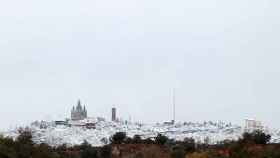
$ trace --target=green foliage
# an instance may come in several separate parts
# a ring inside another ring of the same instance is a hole
[[[81,158],[98,158],[98,150],[96,148],[89,146],[87,147],[81,151]]]
[[[144,144],[154,144],[155,142],[150,138],[145,138],[147,139],[143,139],[142,142]]]
[[[184,141],[177,141],[169,139],[168,140],[166,144],[168,147],[172,149],[171,152],[171,157],[174,158],[184,158],[186,153],[190,153],[195,151],[195,140],[192,138],[185,138]]]
[[[271,137],[270,135],[263,132],[264,131],[257,130],[251,133],[245,132],[243,135],[242,141],[246,143],[264,144],[266,144],[270,141]]]
[[[142,139],[140,135],[135,135],[132,140],[132,143],[137,144],[142,143]]]
[[[171,157],[174,158],[184,158],[185,156],[185,151],[183,147],[179,145],[178,145],[174,147],[173,148],[171,153]]]
[[[79,149],[80,147],[80,152],[81,158],[98,158],[98,150],[95,148],[90,145],[92,144],[89,144],[85,139],[84,142],[80,145]]]
[[[103,158],[111,158],[112,153],[111,155],[112,151],[111,146],[107,145],[105,146],[103,146],[100,150],[100,157]]]
[[[86,140],[80,145],[69,147],[65,145],[66,144],[56,147],[52,147],[47,144],[35,144],[32,140],[32,131],[27,128],[21,128],[19,131],[19,135],[16,140],[0,136],[0,158],[112,158],[112,146],[120,147],[124,151],[132,152],[136,158],[149,158],[164,157],[161,153],[166,153],[168,157],[175,158],[249,158],[280,158],[280,144],[266,144],[270,141],[270,136],[260,131],[256,131],[251,133],[244,133],[243,138],[239,141],[229,141],[231,140],[224,141],[216,145],[211,145],[200,148],[196,146],[194,139],[190,138],[187,138],[182,141],[177,141],[169,139],[165,135],[158,134],[155,140],[149,139],[143,139],[138,135],[136,135],[132,138],[128,138],[125,133],[120,132],[113,135],[111,139],[113,144],[108,145],[101,147],[92,147]],[[124,143],[128,143],[130,145],[124,145]]]
[[[133,139],[129,137],[125,138],[126,139],[122,142],[125,144],[132,144],[133,143]]]
[[[278,150],[272,147],[270,147],[264,152],[262,157],[265,158],[280,158],[280,152],[279,148]]]
[[[16,140],[15,148],[17,152],[18,157],[23,158],[30,158],[32,153],[33,147],[32,134],[31,129],[27,128],[21,128],[18,130],[19,134],[19,135]]]
[[[195,151],[195,140],[192,138],[185,138],[183,142],[182,141],[182,145],[185,151],[187,152],[191,152]]]
[[[33,144],[32,137],[32,130],[30,128],[26,127],[27,128],[19,128],[18,132],[19,134],[19,136],[18,136],[16,141],[21,144],[33,145],[31,144]]]
[[[161,134],[158,134],[155,139],[155,143],[158,144],[163,145],[168,141],[168,137],[165,136]]]
[[[56,158],[59,156],[54,152],[53,152],[51,147],[49,145],[42,143],[44,144],[40,144],[35,146],[34,147],[32,151],[32,157],[37,158]]]
[[[124,132],[118,132],[114,134],[110,139],[111,143],[114,144],[120,144],[124,143],[124,142],[127,137],[126,138],[126,133]]]

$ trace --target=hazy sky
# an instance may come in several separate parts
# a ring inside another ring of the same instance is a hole
[[[113,104],[118,108],[118,115],[125,119],[131,117],[133,121],[152,122],[166,121],[172,119],[172,88],[176,89],[177,120],[185,121],[224,120],[242,125],[244,117],[255,118],[264,122],[269,126],[280,128],[279,120],[280,108],[280,21],[279,0],[179,0],[175,1],[165,0],[54,0],[9,0],[0,2],[0,108],[0,128],[6,128],[21,123],[26,123],[33,120],[69,117],[71,108],[80,99],[87,107],[90,116],[99,116],[110,117],[110,110]]]

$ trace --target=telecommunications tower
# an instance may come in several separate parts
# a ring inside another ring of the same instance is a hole
[[[173,113],[173,118],[172,123],[175,124],[176,115],[175,117],[176,113],[176,101],[175,92],[175,88],[173,88],[173,94],[171,95],[173,95],[172,99]]]

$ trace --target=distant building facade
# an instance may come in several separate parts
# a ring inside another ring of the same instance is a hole
[[[256,130],[263,130],[264,128],[264,126],[263,126],[261,121],[259,121],[252,119],[245,119],[245,132],[250,132]]]
[[[76,108],[74,105],[71,111],[71,120],[82,120],[86,118],[87,118],[87,111],[84,105],[83,108],[79,99],[78,102],[76,106]]]
[[[65,126],[69,124],[65,121],[55,121],[55,125],[57,126],[58,125],[64,125]]]

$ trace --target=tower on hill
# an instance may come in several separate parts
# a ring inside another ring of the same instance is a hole
[[[116,108],[114,106],[112,109],[112,121],[116,121]]]
[[[86,118],[87,118],[87,111],[84,105],[83,108],[79,99],[76,108],[74,105],[71,111],[71,119],[74,120],[82,120]]]

